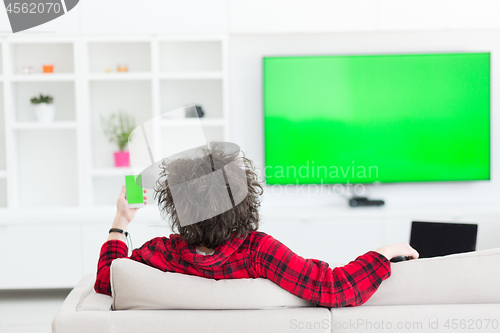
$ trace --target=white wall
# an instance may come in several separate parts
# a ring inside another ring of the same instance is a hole
[[[464,29],[500,28],[500,2],[496,0],[341,0],[188,0],[181,1],[171,0],[145,0],[140,2],[127,0],[82,0],[73,10],[55,20],[31,29],[24,33],[41,32],[53,32],[61,34],[138,33],[173,33],[177,34],[194,33],[286,33],[309,32],[363,31],[381,30],[385,31],[408,30]],[[0,6],[0,33],[9,32],[10,28],[4,6]]]
[[[250,1],[230,0],[229,5],[230,24],[229,29],[231,33],[285,33],[308,32],[359,31],[386,30],[424,30],[447,29],[480,28],[496,28],[500,27],[499,15],[500,11],[500,2],[495,0],[355,0],[343,1],[335,0],[254,0]]]

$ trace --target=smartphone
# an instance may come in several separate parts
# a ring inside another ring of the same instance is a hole
[[[144,206],[144,197],[142,183],[142,175],[137,175],[130,173],[125,174],[126,194],[126,198],[129,204],[129,208],[139,208]]]

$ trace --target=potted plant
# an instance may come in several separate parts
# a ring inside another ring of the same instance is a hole
[[[35,110],[35,114],[38,121],[44,123],[49,123],[53,121],[55,116],[55,107],[53,103],[53,97],[48,95],[44,95],[40,94],[39,97],[35,97],[31,98],[31,102],[34,106]]]
[[[135,127],[135,121],[133,117],[122,111],[119,111],[108,116],[101,115],[101,123],[104,133],[110,142],[115,143],[118,147],[118,151],[114,153],[115,167],[129,167],[129,152],[125,150],[130,136]]]

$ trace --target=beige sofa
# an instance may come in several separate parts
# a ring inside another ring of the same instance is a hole
[[[128,259],[114,260],[111,269],[111,281],[114,298],[93,292],[94,275],[86,275],[69,295],[53,321],[53,333],[108,332],[202,332],[206,333],[265,332],[394,332],[472,332],[500,332],[500,248],[494,249],[427,259],[422,259],[392,264],[392,276],[382,284],[374,296],[362,306],[347,308],[327,308],[317,307],[292,295],[267,279],[214,280],[174,273],[163,272]]]

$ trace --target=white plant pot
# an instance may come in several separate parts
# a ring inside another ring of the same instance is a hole
[[[55,108],[54,104],[40,103],[41,104],[36,104],[34,107],[37,120],[41,123],[50,123],[54,121],[55,113]]]

